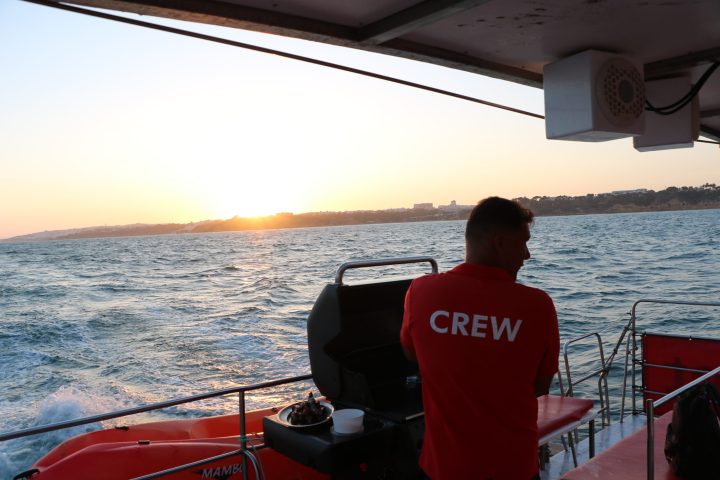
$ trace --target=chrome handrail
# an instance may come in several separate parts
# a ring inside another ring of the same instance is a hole
[[[114,411],[104,414],[100,414],[63,422],[25,429],[13,432],[0,433],[0,442],[23,437],[72,427],[121,417],[166,408],[178,405],[235,393],[240,393],[312,379],[311,373],[301,376],[293,377],[244,386],[232,387],[177,399]]]
[[[659,407],[686,391],[704,382],[714,376],[720,373],[720,365],[714,369],[655,401],[648,399],[646,403],[647,446],[647,480],[654,480],[654,412],[655,408]]]
[[[428,256],[419,256],[415,257],[406,257],[369,260],[352,261],[341,264],[336,272],[335,279],[335,284],[342,285],[342,279],[345,272],[350,269],[371,267],[380,266],[398,265],[414,263],[420,263],[429,262],[432,268],[432,273],[438,273],[438,265],[436,260]]]
[[[600,409],[602,426],[610,425],[609,404],[609,394],[607,380],[607,375],[610,367],[606,364],[601,336],[597,331],[568,340],[564,345],[563,351],[567,381],[568,381],[568,386],[566,395],[572,397],[574,394],[573,387],[597,375],[598,377],[598,393],[600,401]],[[593,336],[596,338],[600,356],[601,368],[587,372],[578,380],[573,381],[571,376],[568,347],[573,344]]]
[[[607,373],[609,369],[605,359],[601,336],[596,332],[587,334],[573,338],[565,342],[563,346],[563,354],[564,358],[566,375],[568,384],[567,390],[563,393],[562,382],[560,381],[561,393],[563,396],[574,397],[573,387],[582,383],[598,375],[598,392],[600,403],[600,407],[598,411],[601,415],[601,426],[604,427],[610,424],[609,400],[609,396],[607,384]],[[596,338],[600,356],[601,366],[599,369],[588,372],[584,372],[583,376],[577,380],[573,380],[570,367],[569,354],[569,347],[573,344],[594,336]],[[576,446],[579,442],[577,429],[572,432],[568,433],[568,441],[572,454],[573,464],[577,467],[577,455]],[[590,422],[589,429],[591,452],[594,452],[594,417]],[[566,446],[563,438],[563,446]],[[561,379],[561,374],[557,376]]]
[[[699,306],[713,306],[720,307],[720,303],[714,302],[695,302],[691,301],[671,300],[645,299],[640,299],[633,304],[631,311],[631,315],[635,315],[638,304],[645,303],[669,304],[676,305]]]
[[[240,426],[239,450],[193,462],[143,476],[137,479],[150,479],[181,471],[238,454],[242,456],[242,470],[244,478],[247,478],[247,464],[248,456],[253,463],[255,458],[248,450],[246,426],[245,392],[257,390],[313,379],[311,374],[298,376],[248,385],[232,387],[195,395],[141,406],[128,408],[115,411],[47,425],[25,429],[13,432],[0,433],[0,442],[97,422],[157,410],[174,406],[237,393],[239,397],[238,406]],[[263,448],[264,444],[257,446],[251,446],[252,450]]]
[[[181,472],[188,469],[197,467],[238,455],[243,455],[244,453],[243,449],[239,449],[215,456],[163,470],[131,479],[132,480],[153,480],[157,478],[161,478],[163,476]]]

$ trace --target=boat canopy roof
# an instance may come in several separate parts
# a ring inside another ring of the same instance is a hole
[[[360,49],[433,63],[536,87],[543,88],[543,65],[588,49],[596,49],[629,57],[644,65],[645,79],[650,80],[679,75],[689,75],[695,83],[712,63],[720,59],[720,3],[714,0],[445,0],[70,0],[62,3],[245,29]],[[720,74],[710,78],[699,93],[701,129],[703,135],[720,140]]]

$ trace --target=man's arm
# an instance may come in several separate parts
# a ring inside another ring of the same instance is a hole
[[[412,289],[412,283],[406,294],[404,305],[404,310],[402,326],[401,325],[400,339],[403,352],[408,359],[413,362],[417,362],[417,360],[412,339],[410,332],[410,297]]]
[[[534,382],[534,388],[536,397],[548,394],[551,383],[554,375],[547,376],[543,375],[538,375]]]
[[[559,329],[556,311],[553,303],[549,296],[547,297],[548,305],[548,334],[545,353],[533,384],[536,396],[541,396],[547,394],[555,374],[558,370],[558,359],[560,351]]]
[[[416,353],[412,350],[408,349],[403,345],[402,349],[405,356],[409,361],[413,362],[417,362]]]

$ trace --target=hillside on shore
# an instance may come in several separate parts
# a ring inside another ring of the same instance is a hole
[[[520,198],[515,199],[525,205],[538,215],[561,215],[661,211],[708,209],[720,208],[720,187],[713,184],[706,184],[699,187],[670,187],[664,190],[656,192],[652,190],[642,189],[572,197],[568,196]]]
[[[436,208],[429,204],[419,204],[414,207],[371,211],[319,212],[298,214],[280,213],[271,216],[251,218],[234,217],[226,220],[210,220],[185,224],[136,224],[132,225],[92,227],[68,230],[49,231],[14,237],[2,241],[7,242],[18,242],[149,235],[198,233],[314,227],[363,224],[451,220],[466,219],[472,206],[457,205],[453,204]],[[720,208],[720,188],[714,184],[706,184],[699,187],[670,187],[661,191],[641,189],[580,196],[537,196],[530,198],[522,197],[515,199],[532,210],[539,216],[550,215],[568,215],[679,210],[710,209]]]

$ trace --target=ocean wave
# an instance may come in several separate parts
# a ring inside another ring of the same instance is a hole
[[[116,283],[110,284],[104,283],[106,284],[98,284],[93,288],[97,291],[103,292],[118,293],[143,293],[149,291],[145,288],[143,288],[129,285]]]
[[[35,404],[33,417],[9,418],[5,416],[0,422],[0,430],[5,431],[18,428],[28,428],[58,423],[104,412],[110,410],[120,408],[117,402],[102,395],[92,394],[74,386],[63,386]],[[0,443],[0,478],[11,478],[16,474],[26,469],[43,454],[73,436],[103,428],[99,422],[86,425],[78,426],[14,440],[10,442]]]
[[[64,297],[68,294],[66,285],[40,285],[14,286],[10,286],[4,286],[2,289],[3,296],[12,297],[41,298],[45,299],[52,298],[60,298]]]
[[[699,260],[703,259],[706,255],[706,251],[696,251],[692,252],[685,252],[668,256],[664,260],[668,261],[673,260]]]

